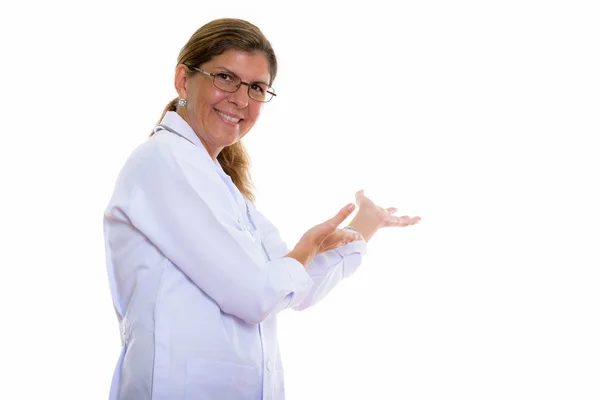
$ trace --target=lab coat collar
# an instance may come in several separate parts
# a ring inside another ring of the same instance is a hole
[[[186,121],[178,114],[174,111],[168,111],[163,118],[160,123],[161,125],[165,125],[172,129],[181,135],[198,147],[202,149],[205,154],[210,158],[208,152],[196,134]]]
[[[218,160],[213,160],[204,146],[196,134],[186,121],[178,114],[173,111],[168,111],[159,124],[165,125],[172,129],[201,149],[203,153],[210,160],[216,171],[228,188],[232,196],[233,204],[236,209],[245,209],[246,206],[245,199],[233,182],[230,176],[226,174]]]

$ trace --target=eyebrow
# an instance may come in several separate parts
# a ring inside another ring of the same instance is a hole
[[[222,70],[222,72],[226,72],[231,74],[237,77],[241,80],[241,79],[238,74],[231,70],[225,67],[219,66],[218,66],[214,68],[218,70]],[[263,81],[257,80],[259,81],[252,81],[248,83],[261,83],[266,85],[269,86],[269,83]]]

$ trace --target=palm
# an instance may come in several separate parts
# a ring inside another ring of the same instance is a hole
[[[317,225],[310,229],[304,234],[303,238],[314,245],[318,253],[339,247],[355,240],[360,240],[360,235],[359,234],[340,229],[338,227],[351,213],[354,210],[355,206],[350,204],[341,210],[332,218],[322,223]]]
[[[384,208],[377,205],[370,199],[364,195],[364,189],[356,193],[356,198],[359,209],[357,214],[357,218],[369,220],[379,228],[386,227],[404,227],[418,223],[420,221],[420,217],[410,217],[406,215],[400,217],[393,215],[398,211],[395,207]]]

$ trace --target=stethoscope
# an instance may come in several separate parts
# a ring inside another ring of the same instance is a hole
[[[178,136],[186,140],[195,146],[197,145],[186,137],[173,129],[167,126],[162,124],[158,124],[153,128],[154,134],[162,130],[165,130]],[[250,212],[247,199],[243,196],[246,209],[246,213],[248,220],[255,230],[257,230],[257,226]],[[260,239],[260,243],[266,257],[269,262],[272,260],[261,237]],[[252,237],[256,239],[250,230],[246,228],[248,232]]]

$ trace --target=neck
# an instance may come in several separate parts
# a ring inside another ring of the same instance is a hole
[[[179,116],[187,122],[194,132],[206,150],[213,161],[216,161],[218,155],[223,148],[213,148],[199,135],[198,130],[196,126],[189,117],[185,108],[186,107],[177,107],[176,111]]]

